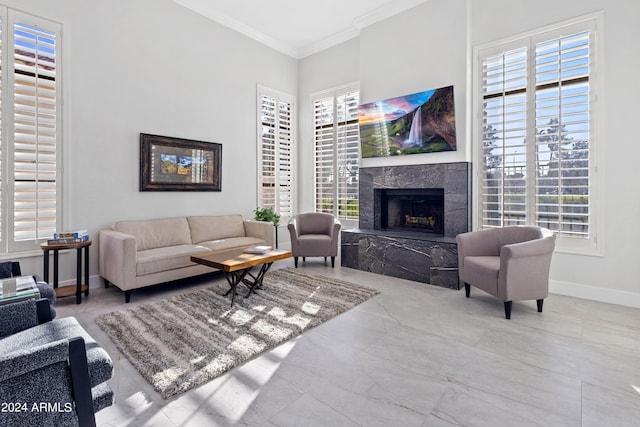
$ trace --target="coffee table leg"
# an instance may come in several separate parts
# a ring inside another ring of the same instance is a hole
[[[263,264],[260,270],[256,276],[251,278],[253,278],[254,279],[249,291],[244,298],[248,298],[251,294],[253,292],[258,288],[261,288],[262,286],[263,279],[266,273],[269,269],[271,267],[272,263],[267,263]]]
[[[222,296],[226,296],[230,293],[232,293],[231,307],[233,306],[234,300],[237,293],[237,285],[243,281],[245,277],[249,270],[248,268],[244,270],[236,271],[232,272],[228,272],[224,271],[225,276],[231,288]]]

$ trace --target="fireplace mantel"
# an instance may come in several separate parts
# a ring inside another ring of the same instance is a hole
[[[457,249],[455,241],[455,235],[471,230],[471,164],[466,162],[437,164],[360,168],[359,187],[359,229],[343,231],[341,241],[341,266],[452,288],[459,289],[457,269]],[[406,188],[437,189],[444,189],[444,236],[431,236],[427,233],[406,231],[401,232],[380,230],[381,214],[375,207],[380,205],[380,192],[376,189],[408,189]]]

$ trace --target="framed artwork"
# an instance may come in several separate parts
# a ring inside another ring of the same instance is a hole
[[[221,191],[221,172],[222,144],[140,133],[140,191]]]
[[[454,98],[453,85],[366,104],[359,105],[358,110],[362,157],[378,157],[449,151],[455,151],[457,147],[456,139]]]

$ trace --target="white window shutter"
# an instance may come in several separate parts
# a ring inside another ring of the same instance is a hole
[[[11,83],[8,87],[3,84],[3,105],[8,107],[8,111],[3,112],[3,120],[11,119],[11,123],[4,129],[9,129],[9,133],[3,136],[3,147],[8,147],[8,151],[3,152],[2,166],[11,165],[11,169],[4,171],[3,177],[8,180],[6,187],[14,197],[3,197],[3,219],[10,226],[2,228],[8,231],[8,251],[32,249],[43,239],[51,238],[58,225],[58,152],[60,140],[60,114],[59,51],[60,27],[56,24],[9,10],[9,45],[12,51],[3,50],[3,61],[7,61]]]
[[[293,193],[293,161],[294,125],[294,97],[265,88],[259,87],[259,106],[258,171],[259,175],[258,192],[258,206],[264,208],[270,207],[282,216],[287,217],[292,215],[294,202]]]
[[[341,219],[358,219],[358,190],[360,151],[360,143],[358,117],[359,91],[356,87],[348,87],[334,90],[316,95],[313,100],[314,142],[314,174],[315,212],[331,213]]]
[[[502,51],[499,44],[479,52],[482,94],[482,149],[480,155],[482,167],[481,198],[481,217],[483,227],[498,227],[522,224],[533,224],[549,228],[564,237],[590,238],[593,215],[591,209],[591,116],[592,44],[595,27],[594,23],[582,23],[509,41]]]

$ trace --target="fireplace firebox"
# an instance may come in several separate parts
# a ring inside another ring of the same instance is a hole
[[[378,229],[383,230],[405,231],[429,233],[437,235],[444,235],[444,188],[416,188],[409,189],[375,189],[375,198],[380,220],[376,225]]]

